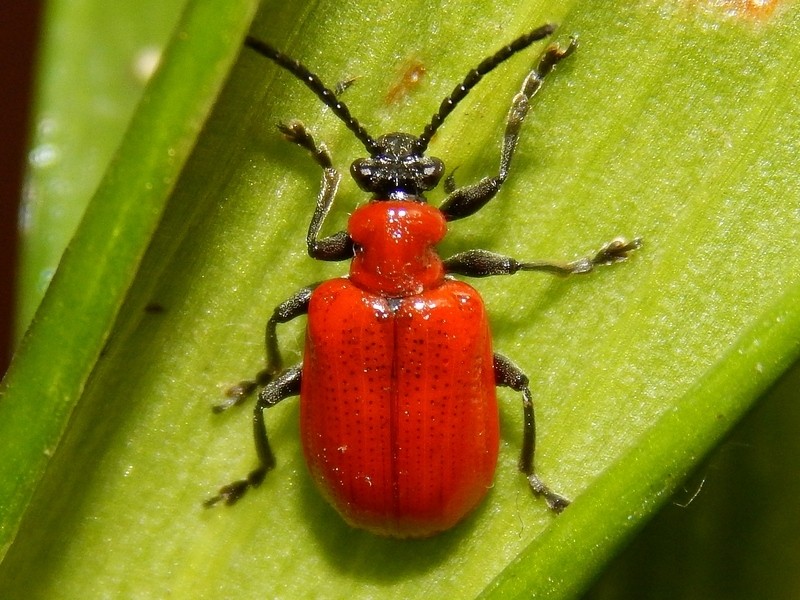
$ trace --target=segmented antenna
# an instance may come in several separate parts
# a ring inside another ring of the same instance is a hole
[[[431,120],[419,137],[417,146],[419,153],[424,153],[432,137],[447,117],[464,97],[480,82],[483,77],[512,56],[536,42],[551,35],[557,29],[555,24],[546,24],[534,30],[519,37],[493,55],[485,59],[474,69],[470,71],[464,79],[442,102],[437,113],[434,114]]]
[[[378,147],[373,137],[369,135],[365,128],[352,116],[346,104],[338,99],[336,95],[331,89],[327,88],[317,75],[313,73],[300,62],[282,53],[270,45],[251,36],[246,36],[245,45],[284,68],[300,80],[326,105],[335,113],[362,143],[371,155],[378,151]]]

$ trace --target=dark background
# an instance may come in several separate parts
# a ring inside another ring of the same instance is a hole
[[[42,3],[37,0],[27,0],[23,2],[0,2],[0,122],[0,374],[4,374],[10,361],[13,311],[15,294],[14,290],[17,255],[17,217],[20,198],[28,135],[30,126],[34,64],[38,42]]]

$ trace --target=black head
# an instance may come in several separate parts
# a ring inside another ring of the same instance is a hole
[[[444,164],[440,159],[425,156],[428,145],[434,134],[457,105],[484,76],[513,55],[555,32],[555,25],[547,24],[519,37],[483,61],[464,78],[444,100],[419,137],[403,133],[389,133],[375,140],[350,113],[348,107],[338,99],[333,91],[325,86],[319,78],[298,61],[283,54],[268,44],[250,36],[246,38],[246,45],[287,70],[303,82],[326,105],[337,115],[362,143],[369,153],[369,158],[356,159],[351,166],[351,174],[362,189],[373,194],[375,199],[417,199],[424,202],[423,192],[436,188],[444,172]]]
[[[424,192],[435,188],[444,174],[444,163],[438,158],[426,156],[420,149],[418,137],[404,133],[390,133],[375,140],[376,148],[369,157],[357,159],[351,165],[351,174],[362,190],[372,193],[376,199],[422,199]]]

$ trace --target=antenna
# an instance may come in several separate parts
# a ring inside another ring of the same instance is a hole
[[[326,105],[335,113],[362,143],[371,155],[378,151],[378,147],[373,137],[369,135],[365,128],[353,117],[345,103],[339,100],[334,92],[325,86],[319,77],[297,60],[282,53],[272,46],[251,36],[247,36],[244,44],[287,70],[301,81]]]
[[[475,68],[468,73],[464,79],[442,102],[437,113],[435,113],[418,139],[417,148],[420,153],[424,153],[432,137],[447,117],[455,108],[480,81],[483,77],[512,56],[536,42],[551,35],[557,29],[555,24],[546,24],[519,37],[493,55],[485,59]]]

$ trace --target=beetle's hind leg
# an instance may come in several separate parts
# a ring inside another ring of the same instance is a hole
[[[214,413],[219,413],[243,402],[259,387],[267,385],[281,370],[283,365],[277,337],[277,324],[286,323],[301,315],[307,314],[310,298],[313,290],[320,284],[316,283],[299,290],[292,296],[276,307],[267,323],[265,335],[266,359],[266,367],[258,372],[254,379],[242,381],[231,387],[226,392],[227,400],[213,407]]]
[[[297,365],[284,371],[261,391],[253,415],[253,422],[254,442],[259,463],[258,467],[250,472],[246,478],[231,483],[220,488],[218,493],[204,502],[205,507],[211,507],[220,502],[231,505],[238,501],[248,489],[259,486],[266,474],[275,466],[275,460],[268,439],[264,417],[264,411],[288,397],[299,395],[302,375],[301,365]]]
[[[535,474],[533,464],[535,448],[535,421],[533,404],[528,378],[514,363],[504,356],[494,353],[494,364],[495,380],[497,385],[508,387],[522,394],[523,400],[524,427],[522,449],[518,465],[521,472],[526,475],[530,488],[535,494],[544,498],[550,509],[557,513],[562,512],[571,502],[563,496],[553,491]]]

